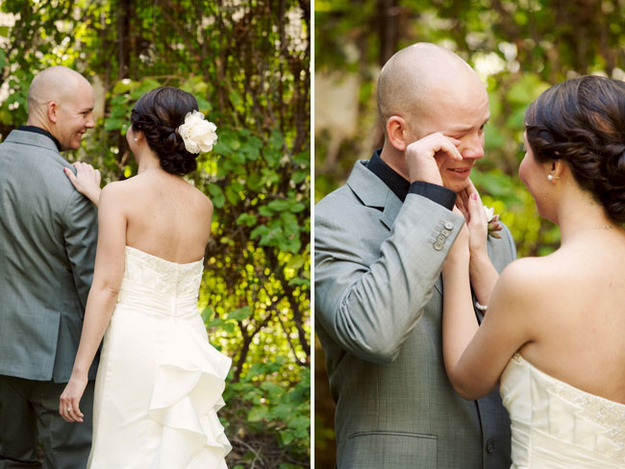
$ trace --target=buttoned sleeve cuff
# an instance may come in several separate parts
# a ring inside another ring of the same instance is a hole
[[[456,201],[456,193],[449,189],[442,186],[422,181],[416,181],[411,183],[409,189],[409,193],[412,193],[423,196],[436,203],[452,211]]]

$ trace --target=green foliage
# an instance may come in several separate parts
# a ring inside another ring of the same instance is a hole
[[[304,368],[300,369],[300,381],[293,385],[287,382],[283,383],[266,379],[271,376],[277,377],[281,368],[285,365],[284,357],[279,357],[274,363],[255,363],[241,380],[228,387],[224,396],[227,403],[225,411],[221,412],[222,417],[232,429],[233,440],[240,441],[243,448],[245,440],[252,440],[263,434],[270,434],[274,442],[259,448],[248,447],[233,456],[231,463],[236,464],[254,461],[263,467],[267,459],[283,461],[279,467],[301,468],[306,466],[310,456],[308,449],[309,439],[310,405],[307,398],[310,388],[310,375]],[[231,400],[237,404],[230,405]]]
[[[0,19],[0,84],[9,92],[5,100],[0,96],[0,132],[3,136],[26,120],[26,100],[29,84],[38,71],[52,65],[64,64],[81,72],[95,85],[97,126],[86,135],[83,146],[68,158],[86,160],[101,170],[105,183],[129,177],[137,171],[125,139],[131,108],[144,92],[162,85],[179,87],[195,95],[201,111],[218,126],[218,141],[211,153],[198,155],[198,171],[187,179],[211,198],[215,209],[199,305],[213,344],[234,360],[225,396],[227,404],[221,415],[234,448],[228,464],[273,468],[308,467],[309,448],[310,336],[310,91],[310,40],[308,3],[294,0],[193,1],[109,0],[103,2],[60,0],[33,2],[29,0],[6,0],[0,4],[0,13],[11,13]]]

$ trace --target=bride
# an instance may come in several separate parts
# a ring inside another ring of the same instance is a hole
[[[208,198],[180,177],[196,169],[196,154],[211,149],[216,137],[214,124],[205,121],[193,96],[179,89],[164,87],[155,89],[142,96],[133,109],[127,141],[138,164],[138,176],[107,185],[99,195],[99,174],[87,165],[77,165],[78,179],[70,172],[65,172],[78,189],[99,205],[99,234],[93,283],[89,294],[81,338],[71,377],[60,399],[60,413],[68,421],[83,422],[79,403],[87,382],[87,371],[104,336],[95,394],[93,443],[88,466],[92,468],[173,468],[226,468],[224,457],[231,448],[216,413],[223,404],[221,396],[231,361],[208,344],[206,329],[197,310],[198,291],[202,275],[204,250],[209,238],[213,206]]]
[[[511,417],[513,468],[625,468],[625,230],[625,83],[597,76],[585,76],[555,85],[540,96],[527,110],[524,140],[526,153],[518,174],[534,198],[540,215],[560,225],[562,246],[550,256],[520,259],[506,268],[498,280],[487,305],[476,306],[487,312],[479,328],[473,310],[470,282],[481,291],[493,287],[478,279],[489,279],[486,253],[487,219],[476,191],[470,190],[460,203],[468,223],[450,253],[443,269],[444,293],[443,342],[445,366],[452,384],[463,397],[474,400],[486,394],[500,382],[500,392]]]

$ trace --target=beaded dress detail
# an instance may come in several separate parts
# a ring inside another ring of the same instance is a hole
[[[517,353],[510,361],[501,377],[500,391],[504,405],[510,413],[512,436],[512,468],[519,469],[529,468],[536,469],[608,469],[625,467],[625,405],[582,391],[539,370]]]
[[[117,304],[104,338],[95,389],[93,443],[88,468],[156,468],[226,469],[225,457],[231,448],[217,415],[224,402],[221,397],[231,360],[209,344],[206,329],[197,309],[198,294],[203,268],[203,261],[184,264],[170,262],[131,247],[126,247],[126,265]]]

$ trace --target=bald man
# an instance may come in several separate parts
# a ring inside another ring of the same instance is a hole
[[[11,132],[0,146],[0,325],[0,469],[41,467],[36,452],[39,440],[43,448],[45,468],[85,468],[91,444],[91,416],[93,381],[88,385],[85,424],[69,424],[58,413],[59,398],[70,376],[80,337],[86,301],[92,278],[97,231],[97,213],[94,205],[74,189],[64,173],[72,168],[59,152],[77,149],[85,132],[94,126],[92,114],[94,95],[92,87],[83,76],[65,67],[51,67],[39,73],[29,87],[27,125]],[[89,378],[95,379],[95,364]]]
[[[474,71],[457,55],[433,44],[417,43],[398,52],[383,66],[378,85],[378,108],[384,128],[384,144],[369,160],[357,162],[346,184],[320,201],[315,210],[315,297],[316,331],[326,354],[331,392],[336,403],[337,468],[380,469],[422,468],[427,469],[510,468],[509,418],[496,391],[480,401],[466,401],[455,393],[445,374],[441,346],[442,284],[440,274],[446,256],[463,225],[463,217],[452,211],[457,195],[474,190],[468,179],[476,162],[484,156],[484,127],[489,118],[488,94]],[[515,258],[515,246],[506,228],[501,239],[489,239],[489,255],[498,271]]]

